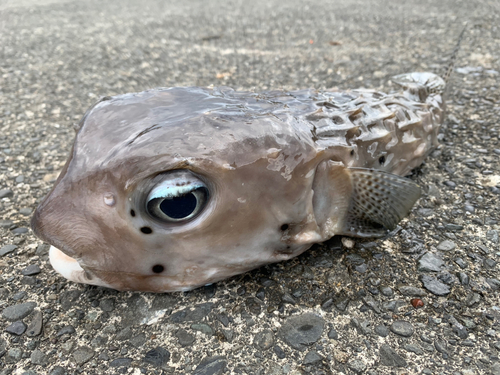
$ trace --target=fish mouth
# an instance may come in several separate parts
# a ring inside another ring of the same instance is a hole
[[[69,256],[55,246],[51,245],[49,252],[49,259],[52,266],[60,275],[69,280],[78,283],[104,287],[121,291],[137,291],[158,293],[171,292],[185,292],[220,280],[229,277],[225,273],[221,276],[214,272],[212,277],[202,277],[188,278],[183,280],[172,277],[160,275],[142,275],[134,272],[104,270],[91,267],[81,266],[78,260]]]
[[[82,268],[77,260],[67,255],[56,247],[51,246],[49,252],[49,259],[52,266],[57,272],[67,279],[74,282],[88,284],[110,288],[114,287],[100,279],[92,276]]]

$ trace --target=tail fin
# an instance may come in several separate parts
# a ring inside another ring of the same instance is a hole
[[[450,58],[450,62],[449,63],[446,71],[443,77],[442,77],[445,83],[446,84],[447,84],[455,65],[455,64],[463,37],[467,28],[467,22],[460,34],[457,42]]]
[[[442,93],[445,91],[447,83],[454,67],[463,37],[467,27],[467,23],[461,32],[461,33],[452,54],[446,71],[443,77],[441,77],[435,74],[427,72],[410,73],[398,75],[393,77],[393,82],[408,91],[412,94],[417,96],[421,101],[425,101],[428,95],[432,93]]]

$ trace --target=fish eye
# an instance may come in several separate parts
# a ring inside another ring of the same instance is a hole
[[[147,202],[147,210],[152,217],[167,222],[182,222],[193,218],[199,214],[205,206],[208,200],[209,193],[207,188],[203,182],[187,171],[176,171],[165,174],[165,178],[155,186],[148,195]]]

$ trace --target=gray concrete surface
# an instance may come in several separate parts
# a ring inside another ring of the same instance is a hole
[[[286,1],[105,1],[22,1],[0,2],[0,366],[0,374],[116,374],[121,373],[230,374],[500,374],[499,230],[500,154],[499,133],[500,9],[498,1]],[[389,90],[391,75],[416,70],[442,71],[464,21],[470,21],[448,98],[449,115],[442,132],[442,144],[413,177],[427,192],[391,237],[376,241],[354,241],[354,247],[335,238],[288,262],[277,264],[190,293],[165,295],[127,293],[73,284],[59,277],[48,264],[47,249],[28,229],[31,211],[50,188],[67,157],[73,137],[72,126],[99,96],[142,90],[157,86],[188,85],[226,85],[243,89],[365,87]]]

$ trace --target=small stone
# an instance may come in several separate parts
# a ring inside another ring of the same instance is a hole
[[[457,322],[458,323],[453,324],[452,329],[455,334],[460,338],[462,339],[466,339],[468,336],[468,332],[466,328],[464,326]]]
[[[376,334],[377,334],[382,337],[387,337],[389,334],[389,329],[384,325],[377,325],[374,330]]]
[[[29,337],[33,337],[37,336],[41,333],[43,325],[43,317],[41,311],[37,310],[35,310],[33,314],[33,317],[31,321],[28,325],[26,335]]]
[[[204,323],[195,323],[191,325],[190,328],[194,330],[199,331],[209,336],[212,336],[214,333],[213,329],[208,325]]]
[[[0,220],[0,228],[7,228],[7,229],[12,227],[13,225],[13,221],[11,220]]]
[[[274,342],[274,336],[272,331],[268,329],[258,333],[254,336],[253,345],[261,350],[267,350],[273,346]]]
[[[51,371],[49,374],[50,375],[67,375],[67,372],[63,367],[59,366],[55,366]]]
[[[131,338],[133,333],[131,328],[129,327],[127,327],[125,328],[116,334],[115,339],[119,341],[122,341],[127,340]]]
[[[34,264],[27,267],[21,271],[21,274],[25,276],[30,276],[35,275],[40,273],[41,271],[40,267],[36,264]]]
[[[31,313],[38,304],[34,302],[27,302],[7,307],[3,310],[2,315],[4,318],[10,321],[15,321],[23,319]]]
[[[354,247],[355,243],[356,242],[352,239],[348,237],[342,237],[341,241],[344,247],[348,249],[352,249]]]
[[[406,321],[398,320],[393,322],[390,328],[391,331],[396,334],[405,337],[410,337],[412,336],[414,332],[414,328],[412,324]]]
[[[336,330],[332,328],[328,333],[328,338],[331,339],[338,340],[339,336],[337,331]]]
[[[56,335],[58,337],[67,334],[69,335],[75,333],[75,328],[71,325],[69,325],[62,328],[58,331]]]
[[[17,234],[24,234],[29,232],[29,229],[25,227],[17,227],[19,228],[15,228],[11,230],[12,233]]]
[[[392,297],[394,293],[393,289],[389,287],[385,286],[387,287],[381,287],[380,290],[383,295],[388,297]]]
[[[445,224],[445,229],[451,232],[461,231],[465,228],[461,225],[453,224],[449,223],[451,224]]]
[[[361,374],[362,373],[366,370],[367,366],[366,363],[359,359],[352,359],[354,360],[350,360],[347,364],[349,368],[350,369],[357,374]]]
[[[99,302],[99,306],[102,310],[106,312],[110,312],[114,310],[114,306],[115,300],[110,298],[111,299],[104,299]]]
[[[110,362],[109,365],[111,367],[128,367],[131,365],[132,361],[132,359],[130,358],[117,358]]]
[[[496,290],[500,289],[500,280],[499,280],[495,278],[485,278],[485,280],[490,287],[494,290]]]
[[[30,216],[32,212],[33,211],[29,208],[21,208],[19,211],[20,214],[24,216]]]
[[[439,340],[435,340],[434,343],[434,345],[437,351],[443,354],[447,354],[446,345],[447,344],[443,341]]]
[[[193,375],[221,375],[225,372],[227,364],[226,359],[222,356],[215,356],[213,357],[208,357],[204,358],[196,368],[193,373]]]
[[[276,345],[277,346],[274,346],[273,350],[279,359],[282,359],[286,357],[286,355],[282,348],[280,346]]]
[[[462,269],[464,269],[468,266],[467,265],[462,258],[457,258],[454,260],[457,265]]]
[[[407,367],[408,365],[405,359],[398,354],[393,348],[386,344],[383,344],[380,348],[379,354],[380,356],[380,362],[383,366],[398,367]]]
[[[145,334],[144,333],[140,333],[139,335],[132,337],[129,341],[135,348],[139,348],[143,346],[147,339]]]
[[[441,270],[441,268],[444,264],[443,260],[434,254],[433,253],[427,252],[419,259],[418,264],[418,271],[425,272],[433,272],[431,271],[437,272]]]
[[[325,322],[323,318],[311,313],[307,313],[300,315],[292,316],[288,318],[279,330],[279,335],[281,339],[293,348],[298,350],[303,351],[310,345],[316,342],[320,338],[323,331]]]
[[[16,248],[17,250],[18,246],[11,244],[10,245],[6,245],[0,248],[0,257],[1,257],[7,254],[13,252]]]
[[[19,361],[22,358],[23,352],[20,348],[14,347],[16,348],[10,348],[5,356],[5,362],[8,363],[15,363]]]
[[[192,308],[187,308],[176,312],[170,315],[170,321],[174,323],[193,322],[199,322],[208,315],[211,311],[213,307],[213,303],[204,303],[196,305]]]
[[[18,336],[23,334],[25,332],[27,327],[26,326],[22,321],[18,321],[14,322],[5,328],[5,331],[11,334],[18,335]]]
[[[81,365],[89,361],[94,355],[94,351],[91,349],[87,347],[81,347],[77,349],[72,354],[73,358],[78,365]]]
[[[462,272],[461,271],[458,275],[460,281],[462,285],[466,286],[469,285],[469,277],[466,273]]]
[[[406,296],[417,297],[424,297],[428,294],[423,289],[411,286],[399,286],[398,289],[400,293]]]
[[[444,185],[453,189],[456,187],[456,183],[452,181],[446,180],[448,181],[444,181]]]
[[[323,358],[316,352],[316,351],[312,350],[308,352],[304,358],[303,363],[305,365],[315,365],[321,362]]]
[[[418,347],[418,346],[411,344],[406,344],[404,347],[404,349],[410,352],[414,353],[418,355],[420,355],[424,354],[423,350]]]
[[[440,242],[437,247],[437,250],[444,251],[450,251],[455,249],[456,248],[456,244],[454,242],[447,240],[443,240],[445,241]]]
[[[439,281],[435,278],[431,276],[427,275],[422,275],[421,278],[420,278],[423,284],[424,288],[425,288],[435,295],[442,296],[446,295],[450,293],[450,288],[445,284]]]
[[[45,353],[44,353],[40,350],[36,349],[31,353],[31,357],[30,358],[32,363],[36,365],[40,365],[44,366],[48,363],[48,359]]]
[[[73,308],[75,304],[79,298],[82,292],[78,290],[69,290],[71,291],[66,291],[61,294],[61,299],[60,297],[61,303],[61,307],[65,310],[69,310],[72,306]]]
[[[5,198],[9,198],[13,197],[13,191],[9,189],[1,189],[0,192],[0,199]]]
[[[190,346],[195,340],[195,337],[189,333],[184,329],[179,329],[175,334],[179,341],[179,344],[184,347],[186,346]]]
[[[158,347],[149,351],[148,351],[143,359],[143,361],[152,365],[160,368],[167,364],[170,358],[170,352],[162,347]]]

